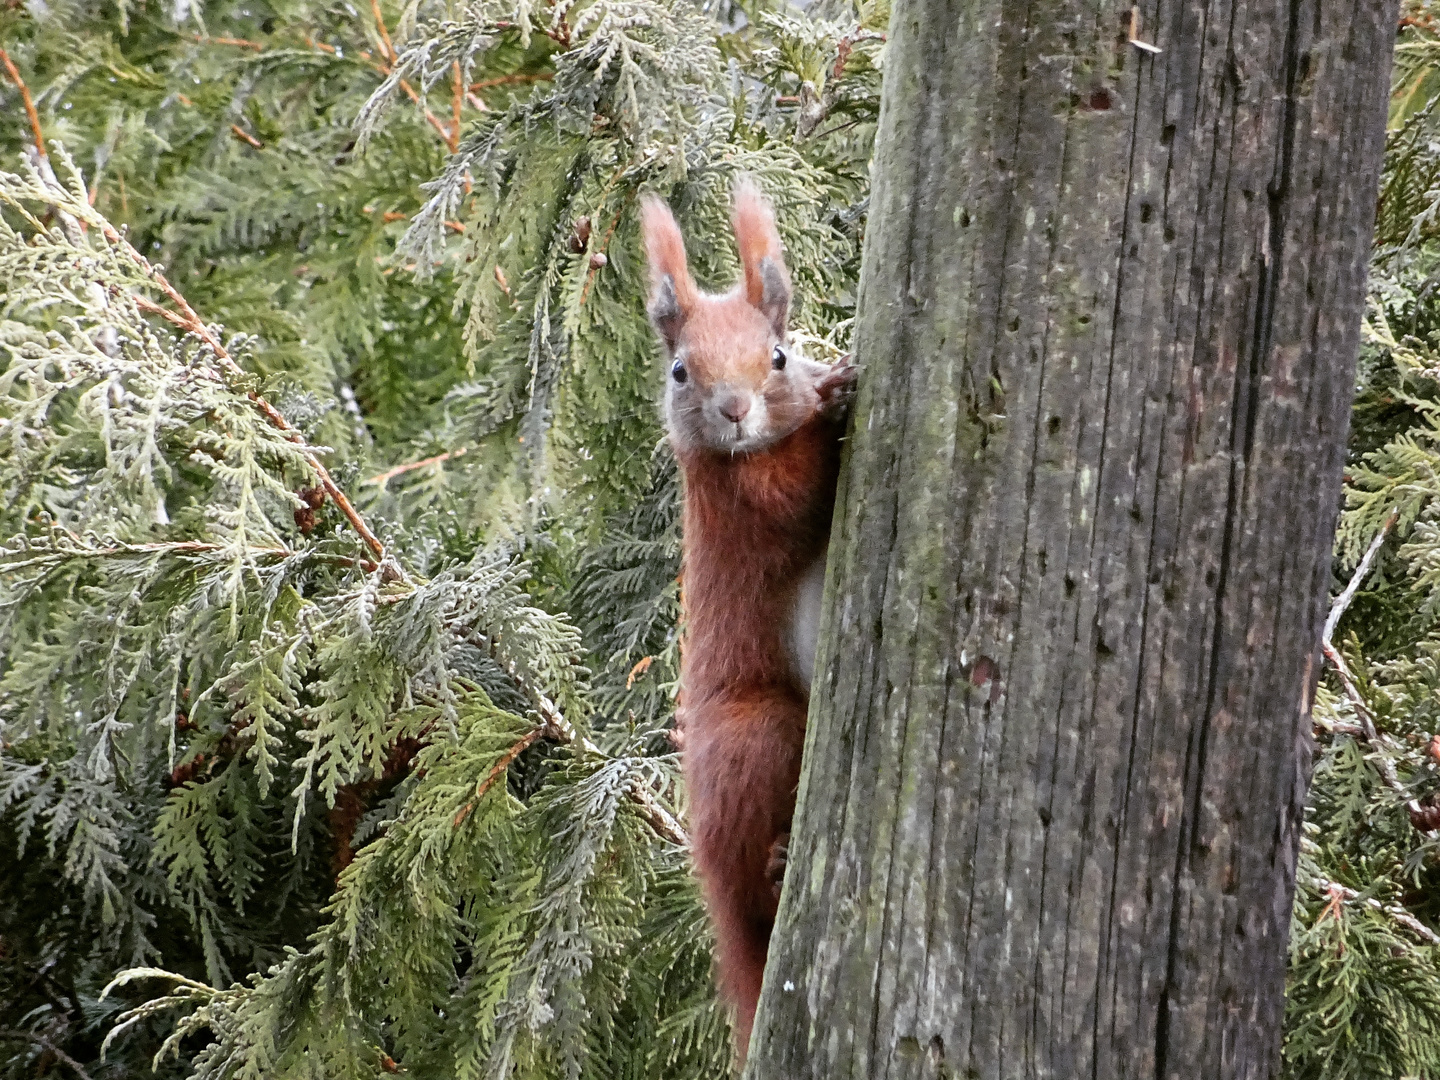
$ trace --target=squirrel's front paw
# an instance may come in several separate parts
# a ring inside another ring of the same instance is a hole
[[[816,389],[821,399],[820,410],[826,416],[837,419],[844,418],[847,414],[854,397],[859,370],[848,355],[835,364],[816,384]]]
[[[778,835],[772,844],[765,871],[766,877],[770,881],[777,900],[780,893],[788,858],[788,851],[789,831]]]

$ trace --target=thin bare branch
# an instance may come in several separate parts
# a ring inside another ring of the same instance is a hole
[[[1398,509],[1392,508],[1364,555],[1346,587],[1333,603],[1324,625],[1322,639],[1326,644],[1330,643],[1338,623],[1367,577],[1378,553],[1398,517]]]
[[[469,448],[463,446],[451,451],[447,451],[421,460],[396,466],[366,479],[361,484],[384,486],[395,477],[409,472],[445,462],[464,455]]]
[[[1341,618],[1371,570],[1377,555],[1397,518],[1399,511],[1392,509],[1365,553],[1346,587],[1333,603],[1324,625],[1322,636],[1322,651],[1336,672],[1359,720],[1364,739],[1377,750],[1376,765],[1386,785],[1402,797],[1409,794],[1399,777],[1389,756],[1383,752],[1384,739],[1376,729],[1373,716],[1358,688],[1343,656],[1333,643],[1333,635]],[[1418,800],[1410,798],[1405,802],[1412,817],[1421,810]]]
[[[55,1057],[55,1059],[69,1067],[81,1080],[91,1080],[89,1074],[77,1061],[48,1038],[38,1033],[22,1029],[0,1028],[0,1038],[15,1038],[27,1040],[41,1046]]]
[[[264,149],[264,144],[252,135],[245,131],[237,124],[231,123],[230,128],[234,136],[250,145],[255,149],[260,150]]]
[[[25,111],[30,124],[36,150],[42,158],[47,156],[44,142],[44,138],[37,111],[27,85],[7,52],[0,47],[0,59],[8,74],[19,90]]]
[[[1431,945],[1440,945],[1440,936],[1401,907],[1397,905],[1387,905],[1372,897],[1363,897],[1356,891],[1333,881],[1321,881],[1319,886],[1326,891],[1330,898],[1330,906],[1327,910],[1338,912],[1340,901],[1362,902],[1366,906],[1383,913],[1416,934]]]

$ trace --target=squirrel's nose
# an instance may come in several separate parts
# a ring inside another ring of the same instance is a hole
[[[741,422],[750,411],[751,403],[747,395],[731,394],[720,400],[716,405],[723,416],[732,422],[737,423]]]

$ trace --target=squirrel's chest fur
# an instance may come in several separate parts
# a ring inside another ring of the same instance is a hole
[[[696,453],[680,455],[685,484],[683,586],[685,635],[681,677],[683,704],[688,715],[711,696],[729,696],[750,687],[788,687],[808,697],[839,456],[839,426],[818,417],[767,450],[747,455]]]

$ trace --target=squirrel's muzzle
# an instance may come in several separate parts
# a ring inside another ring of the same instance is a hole
[[[750,412],[752,399],[750,395],[731,392],[716,400],[716,406],[721,415],[733,423],[740,423]]]

